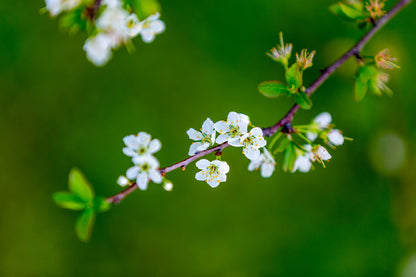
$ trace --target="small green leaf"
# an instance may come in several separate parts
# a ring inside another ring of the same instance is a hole
[[[356,78],[355,80],[354,93],[354,98],[357,102],[362,100],[365,96],[368,90],[368,86],[366,82],[365,84],[360,78]]]
[[[283,153],[283,169],[285,172],[294,170],[293,169],[296,158],[296,155],[295,146],[293,142],[291,142],[287,147]]]
[[[306,93],[300,90],[296,96],[296,100],[299,106],[304,109],[310,109],[312,107],[312,103],[310,99]]]
[[[93,199],[94,195],[93,189],[92,188],[88,181],[79,169],[75,168],[74,168],[70,170],[69,179],[69,187],[70,191],[77,195],[82,199],[88,202],[89,201]]]
[[[376,84],[378,76],[378,70],[375,66],[371,65],[366,65],[359,68],[355,81],[354,90],[354,97],[356,101],[361,101],[365,96],[368,90],[371,89],[371,91],[377,94],[381,95],[381,93]]]
[[[66,192],[57,192],[53,194],[53,199],[57,205],[63,208],[74,210],[82,210],[86,208],[87,207],[87,203],[77,195],[72,194],[74,193]]]
[[[103,212],[109,210],[111,208],[111,204],[107,203],[106,198],[99,196],[98,196],[94,198],[93,205],[95,211],[99,212]]]
[[[92,208],[88,208],[79,216],[76,222],[75,230],[78,237],[82,242],[87,242],[89,239],[91,235],[93,227],[95,220],[95,213]]]
[[[289,136],[285,136],[282,140],[279,145],[274,152],[275,153],[282,152],[286,149],[289,144],[291,140],[287,137]]]
[[[264,81],[258,85],[258,89],[260,93],[261,93],[265,96],[271,98],[275,98],[281,95],[290,93],[289,92],[289,91],[286,84],[283,83],[278,81]]]
[[[290,89],[298,89],[302,84],[302,74],[297,63],[295,63],[288,69],[287,70],[285,76],[288,83]]]
[[[351,21],[353,21],[362,20],[366,18],[365,14],[363,12],[362,5],[348,5],[344,3],[340,2],[339,2],[335,4],[334,4],[329,7],[330,11],[344,19]]]

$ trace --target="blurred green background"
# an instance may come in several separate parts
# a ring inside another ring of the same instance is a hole
[[[114,181],[132,164],[121,152],[123,136],[143,130],[160,139],[163,145],[157,156],[164,166],[185,158],[190,142],[185,133],[189,127],[199,128],[208,115],[215,121],[225,118],[231,110],[248,114],[257,126],[270,126],[282,117],[292,104],[293,99],[266,99],[255,90],[260,81],[283,78],[281,67],[264,54],[278,42],[278,32],[283,31],[287,41],[293,42],[295,52],[305,48],[317,50],[314,67],[305,73],[306,83],[311,83],[319,74],[319,70],[334,61],[362,35],[362,31],[334,16],[327,10],[333,0],[253,1],[162,1],[162,18],[167,24],[166,32],[148,46],[136,39],[137,51],[131,55],[124,49],[115,52],[115,57],[103,68],[96,68],[88,62],[82,49],[86,37],[81,34],[71,36],[59,30],[57,21],[38,13],[44,2],[38,1],[3,1],[0,5],[0,181],[1,187],[0,276],[349,276],[400,276],[400,270],[416,244],[416,113],[415,109],[416,35],[416,4],[412,4],[382,30],[364,50],[364,54],[374,54],[387,46],[400,59],[401,70],[393,73],[390,86],[395,93],[392,98],[371,96],[358,103],[353,102],[352,77],[357,67],[352,59],[324,84],[312,98],[314,105],[312,110],[298,112],[294,124],[305,124],[321,111],[330,111],[337,126],[355,140],[331,152],[333,158],[325,170],[320,167],[308,174],[285,174],[279,168],[271,179],[263,179],[258,172],[247,172],[248,160],[242,157],[239,149],[226,149],[224,157],[231,167],[227,182],[215,189],[193,179],[197,170],[192,163],[185,172],[176,171],[169,174],[175,189],[169,193],[153,183],[146,192],[137,191],[107,213],[99,214],[91,241],[86,244],[79,242],[73,230],[77,212],[57,208],[50,198],[54,191],[67,189],[67,175],[71,167],[79,166],[93,184],[97,194],[108,196],[121,190]]]

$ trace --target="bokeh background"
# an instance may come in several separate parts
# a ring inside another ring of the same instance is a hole
[[[362,35],[362,31],[334,16],[327,10],[333,0],[253,1],[161,1],[163,19],[167,25],[167,30],[148,46],[136,39],[137,52],[129,55],[125,49],[119,50],[107,66],[98,69],[87,61],[82,46],[86,38],[81,34],[71,36],[59,30],[57,21],[38,13],[45,3],[38,1],[3,1],[0,5],[0,185],[1,192],[0,276],[361,276],[400,276],[407,263],[406,276],[413,276],[409,268],[416,263],[411,257],[416,241],[416,111],[415,73],[416,69],[416,4],[412,4],[382,30],[364,50],[364,54],[373,54],[386,47],[399,57],[401,69],[393,73],[390,85],[395,94],[392,98],[371,96],[358,103],[354,103],[352,77],[357,67],[352,59],[336,72],[312,98],[315,107],[309,111],[300,111],[294,120],[298,124],[308,123],[319,112],[330,111],[337,126],[355,140],[331,152],[333,158],[325,170],[320,167],[308,174],[285,174],[279,167],[271,179],[263,179],[258,172],[247,172],[248,162],[237,149],[227,149],[223,155],[232,168],[227,181],[215,189],[193,179],[197,169],[191,164],[185,172],[177,171],[168,174],[175,187],[171,193],[152,183],[147,191],[134,193],[109,212],[98,215],[91,241],[86,244],[79,242],[74,233],[74,223],[78,213],[56,207],[51,198],[53,192],[67,189],[67,175],[71,167],[76,166],[83,170],[99,195],[109,196],[121,190],[114,181],[130,166],[130,160],[121,153],[123,136],[143,130],[160,139],[164,145],[157,156],[164,166],[185,158],[190,142],[185,133],[189,127],[199,128],[208,115],[215,121],[225,118],[232,109],[249,115],[257,126],[268,126],[275,123],[291,107],[293,99],[266,99],[255,90],[258,82],[283,78],[281,68],[264,54],[278,42],[278,32],[283,30],[287,41],[293,42],[295,52],[305,48],[317,50],[314,67],[305,73],[306,83],[312,82],[319,74],[319,70],[334,61]]]

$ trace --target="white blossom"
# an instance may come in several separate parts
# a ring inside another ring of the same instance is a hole
[[[163,185],[164,190],[167,191],[172,191],[173,187],[173,183],[170,181],[165,181]]]
[[[197,168],[201,170],[200,172],[196,173],[195,178],[200,181],[205,181],[213,188],[217,187],[220,183],[226,181],[226,173],[228,173],[230,168],[226,162],[215,160],[211,162],[205,159],[200,159],[196,164]]]
[[[338,146],[343,144],[344,142],[344,138],[340,130],[336,129],[333,129],[328,133],[327,137],[330,143],[334,146]]]
[[[214,124],[212,120],[208,117],[204,122],[200,131],[196,131],[195,129],[191,128],[187,131],[187,133],[190,139],[194,141],[196,141],[191,144],[188,155],[189,153],[190,157],[198,152],[208,149],[207,148],[215,143],[215,140],[216,132],[214,128]]]
[[[292,172],[298,171],[306,173],[307,172],[309,172],[312,166],[312,158],[313,160],[312,153],[312,146],[309,144],[303,146],[303,148],[307,151],[298,154],[298,155],[294,164],[294,168],[293,168]],[[302,151],[300,150],[299,150],[297,151]]]
[[[275,161],[273,157],[266,148],[264,148],[263,153],[255,160],[251,160],[250,165],[249,163],[248,170],[251,171],[256,170],[260,168],[261,172],[261,176],[265,178],[271,177],[275,169],[276,162]]]
[[[126,175],[128,179],[133,180],[135,179],[138,186],[142,190],[146,190],[148,185],[149,180],[151,180],[155,183],[162,183],[162,177],[158,169],[159,167],[159,162],[152,156],[136,156],[132,159],[135,165],[127,170]]]
[[[112,38],[111,45],[112,48],[118,47],[122,42],[126,41],[128,37],[125,28],[125,24],[126,20],[129,16],[129,13],[120,6],[115,6],[113,7],[107,7],[99,17],[96,22],[96,25],[99,30],[109,35],[110,38]]]
[[[331,159],[332,157],[329,153],[323,146],[319,145],[319,146],[313,148],[312,150],[313,158],[312,156],[313,161],[317,160],[321,162],[321,161],[325,161]]]
[[[315,117],[312,123],[311,130],[305,134],[310,141],[314,141],[317,137],[318,136],[317,132],[322,130],[328,128],[330,123],[331,123],[332,119],[331,115],[327,112],[325,112],[320,114]]]
[[[120,0],[102,0],[102,5],[106,5],[107,7],[112,8],[121,7],[122,3]]]
[[[241,136],[239,145],[233,145],[236,146],[242,146],[243,148],[243,153],[248,159],[253,160],[258,159],[260,155],[260,150],[258,150],[266,145],[266,141],[263,137],[263,132],[261,128],[257,127],[256,127],[250,130],[250,132],[245,134]]]
[[[227,121],[219,121],[214,124],[214,128],[219,134],[216,140],[217,144],[221,144],[227,141],[230,145],[235,146],[241,146],[240,140],[241,136],[247,133],[247,128],[250,121],[248,116],[234,112],[230,112],[227,117]]]
[[[132,13],[132,14],[128,16],[125,20],[124,25],[124,29],[128,36],[133,37],[137,36],[141,30],[141,25],[136,14]]]
[[[121,186],[125,186],[131,183],[130,182],[125,176],[119,176],[119,178],[117,180],[117,184],[119,184]]]
[[[124,143],[127,146],[123,148],[123,153],[126,155],[134,158],[135,157],[150,156],[157,152],[161,149],[161,142],[157,139],[151,139],[151,135],[145,132],[140,132],[136,135],[130,135],[123,138]]]
[[[140,32],[142,39],[145,43],[150,43],[154,40],[156,35],[162,33],[165,29],[165,23],[161,20],[159,19],[160,15],[157,11],[157,13],[153,15],[151,15],[147,18],[139,23],[141,31]]]
[[[63,11],[69,11],[77,7],[81,4],[82,0],[45,0],[46,8],[52,16],[56,16],[62,12]]]
[[[87,57],[91,62],[97,66],[101,66],[107,63],[107,61],[111,58],[112,54],[111,49],[113,42],[111,37],[106,34],[101,33],[93,37],[88,38],[84,44],[83,48],[86,53]]]

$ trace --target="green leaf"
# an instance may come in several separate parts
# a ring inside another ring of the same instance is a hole
[[[295,63],[288,69],[287,70],[285,76],[288,83],[290,89],[298,89],[302,84],[302,74],[297,63]]]
[[[87,27],[88,18],[86,17],[85,10],[86,7],[87,6],[83,5],[78,8],[74,10],[68,12],[62,15],[60,19],[59,24],[62,29],[68,30],[70,34],[74,34],[78,32],[79,31],[85,31]]]
[[[282,140],[279,145],[274,152],[275,153],[279,152],[283,152],[287,147],[289,144],[291,140],[287,137],[289,136],[285,136]]]
[[[139,18],[141,20],[143,20],[149,16],[155,14],[156,12],[160,12],[161,8],[160,9],[160,4],[155,0],[123,0],[125,8],[132,8]]]
[[[365,96],[368,90],[371,89],[371,91],[377,94],[381,95],[381,93],[376,84],[378,76],[378,70],[375,66],[371,65],[366,65],[361,67],[360,67],[355,80],[354,91],[354,97],[356,101],[361,101]]]
[[[300,90],[296,96],[296,100],[299,106],[304,109],[310,109],[312,107],[312,103],[310,99],[306,93]]]
[[[296,155],[295,146],[293,142],[291,142],[288,146],[283,153],[283,169],[285,172],[294,170],[293,169],[296,158]]]
[[[75,229],[77,235],[79,239],[83,242],[87,242],[90,238],[95,220],[95,213],[92,208],[88,208],[79,216],[76,222]]]
[[[69,174],[69,187],[70,191],[77,195],[83,200],[88,202],[89,201],[93,199],[94,195],[93,189],[92,188],[88,181],[79,169],[75,168],[72,168]]]
[[[368,84],[364,82],[359,78],[356,78],[355,80],[354,93],[354,98],[357,102],[362,100],[365,96],[368,90]]]
[[[271,98],[275,98],[281,95],[290,93],[289,92],[289,91],[286,84],[283,83],[278,81],[264,81],[258,85],[258,89],[260,93],[261,93],[265,96]]]
[[[72,194],[74,193],[66,192],[57,192],[53,194],[53,199],[57,205],[63,208],[74,210],[82,210],[86,208],[87,207],[87,203],[77,195]]]
[[[339,2],[335,4],[334,4],[329,7],[330,11],[344,19],[351,21],[364,20],[366,17],[363,11],[362,5],[348,5],[344,3],[340,2]]]
[[[99,212],[103,212],[109,210],[111,208],[111,204],[107,203],[106,198],[99,196],[98,196],[94,198],[93,205],[95,211]]]

